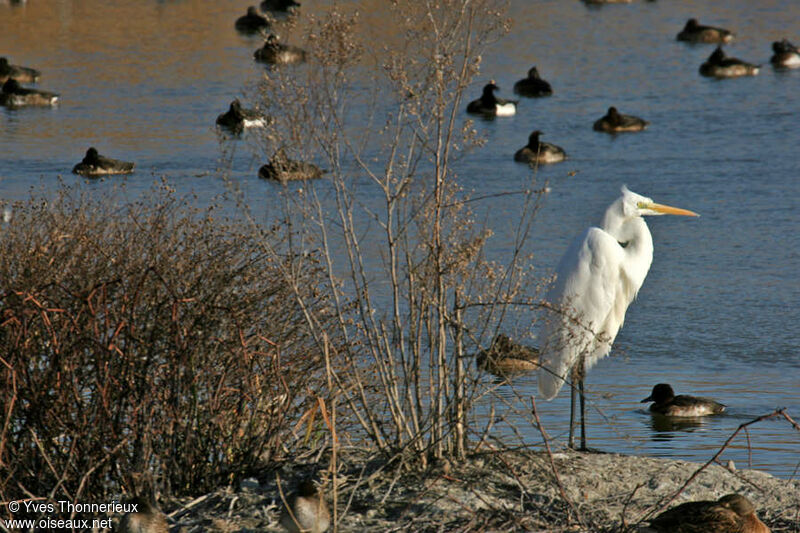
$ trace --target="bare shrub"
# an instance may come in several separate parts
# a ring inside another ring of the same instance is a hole
[[[123,491],[158,490],[180,494],[202,493],[250,472],[256,465],[279,457],[293,425],[316,400],[314,391],[324,377],[324,359],[309,335],[295,296],[299,293],[323,324],[328,313],[325,295],[318,290],[319,267],[307,258],[300,265],[294,257],[267,257],[261,246],[273,237],[263,232],[256,238],[234,221],[226,221],[215,207],[191,208],[164,186],[130,205],[114,197],[92,199],[65,187],[54,200],[32,200],[15,207],[13,221],[0,232],[0,433],[0,500],[59,497],[73,501],[107,501]],[[284,269],[296,272],[292,287],[285,282]]]
[[[532,307],[540,285],[529,280],[524,247],[542,190],[532,181],[513,193],[520,206],[513,251],[501,264],[487,258],[486,244],[494,233],[488,223],[478,223],[480,198],[472,198],[459,183],[458,159],[483,143],[472,122],[463,118],[465,90],[478,72],[483,51],[507,30],[503,2],[447,0],[435,3],[393,1],[380,13],[369,13],[382,21],[379,27],[363,24],[358,14],[337,8],[311,23],[306,38],[310,53],[306,67],[268,69],[258,88],[259,102],[276,121],[263,134],[261,144],[265,158],[287,146],[300,159],[318,162],[328,171],[325,181],[282,187],[287,249],[272,249],[273,255],[296,254],[300,246],[323,250],[328,290],[336,305],[339,336],[346,340],[335,355],[339,361],[331,393],[341,398],[342,415],[356,421],[371,443],[391,457],[398,453],[426,464],[429,458],[463,457],[469,447],[472,401],[485,391],[471,373],[468,356],[490,342],[511,305]],[[329,334],[311,312],[306,316],[319,344]]]

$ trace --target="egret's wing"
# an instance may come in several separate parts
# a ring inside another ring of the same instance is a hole
[[[541,336],[543,347],[542,368],[539,373],[539,390],[544,399],[551,399],[557,395],[563,384],[569,370],[577,361],[580,354],[584,353],[587,360],[587,367],[595,360],[598,349],[607,353],[610,348],[610,340],[598,339],[598,333],[605,330],[609,316],[615,308],[621,283],[624,250],[611,235],[596,227],[591,227],[575,239],[559,263],[555,282],[548,294],[547,299],[553,309],[549,312]],[[619,327],[608,332],[613,340]]]

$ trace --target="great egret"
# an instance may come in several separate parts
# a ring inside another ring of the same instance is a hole
[[[695,212],[655,203],[651,199],[632,192],[623,186],[621,196],[606,209],[601,227],[590,227],[574,240],[559,263],[555,282],[546,299],[556,312],[555,316],[545,322],[541,337],[544,347],[538,381],[540,394],[548,401],[557,395],[571,369],[572,391],[570,418],[569,446],[574,447],[573,433],[576,385],[580,394],[581,424],[581,449],[586,449],[583,388],[586,371],[608,353],[623,322],[627,308],[642,285],[652,262],[653,250],[652,237],[642,216],[667,214],[697,216]]]

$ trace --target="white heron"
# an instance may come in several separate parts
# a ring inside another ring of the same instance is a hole
[[[624,320],[626,311],[642,285],[652,262],[654,241],[642,216],[670,214],[675,215],[700,216],[691,211],[654,203],[652,199],[637,194],[622,186],[621,196],[606,209],[601,227],[590,227],[574,240],[560,261],[555,281],[547,296],[547,301],[555,313],[544,325],[541,338],[544,344],[538,381],[540,394],[546,401],[555,398],[571,370],[572,391],[570,413],[569,447],[574,447],[573,430],[576,393],[580,393],[581,425],[581,449],[586,450],[583,388],[586,372],[600,359],[607,355]]]

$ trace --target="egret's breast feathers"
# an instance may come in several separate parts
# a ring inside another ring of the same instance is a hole
[[[555,397],[563,384],[567,372],[583,353],[587,369],[600,358],[607,354],[620,325],[619,312],[624,317],[628,282],[623,281],[622,266],[625,255],[617,240],[600,228],[593,227],[588,229],[574,241],[560,262],[555,283],[548,295],[548,301],[553,309],[549,313],[542,331],[542,341],[545,348],[539,379],[540,393],[546,398]]]

